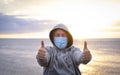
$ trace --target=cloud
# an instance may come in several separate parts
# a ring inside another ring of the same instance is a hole
[[[113,28],[109,29],[102,30],[102,32],[103,32],[112,33],[110,32],[115,33],[119,33],[120,35],[120,28]]]
[[[5,4],[8,4],[14,1],[15,0],[3,0]]]
[[[112,33],[119,33],[120,35],[120,20],[116,21],[113,21],[111,25],[108,27],[97,31],[99,32]]]
[[[0,34],[8,34],[23,33],[35,32],[39,32],[43,31],[48,30],[54,26],[55,24],[56,26],[57,21],[49,20],[32,20],[26,19],[18,18],[15,16],[7,15],[3,15],[5,14],[0,13]]]
[[[120,27],[120,19],[119,21],[115,21],[112,25],[116,27]]]
[[[0,12],[3,13],[11,13],[15,11],[20,11],[28,8],[29,7],[36,6],[40,6],[51,5],[57,1],[58,0],[51,0],[53,1],[49,0],[51,1],[47,0],[36,0],[38,1],[32,0],[0,0]]]

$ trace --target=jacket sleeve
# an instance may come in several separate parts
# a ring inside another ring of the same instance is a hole
[[[74,48],[73,53],[73,60],[76,64],[77,65],[78,65],[83,62],[83,52],[79,50],[81,49],[78,48]]]
[[[73,57],[74,61],[76,64],[77,65],[81,64],[79,63],[86,64],[90,61],[84,61],[83,56],[83,52],[78,48],[74,48]]]
[[[40,66],[45,66],[43,67],[48,66],[50,58],[50,57],[49,53],[46,47],[45,50],[46,51],[45,54],[45,59],[41,60],[41,58],[40,60],[37,54],[36,57],[37,61]]]

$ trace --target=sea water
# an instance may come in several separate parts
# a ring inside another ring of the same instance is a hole
[[[0,39],[0,75],[42,75],[43,73],[43,68],[40,66],[38,64],[36,60],[36,55],[38,51],[38,50],[41,46],[41,40],[44,40],[45,46],[52,46],[52,45],[49,39]],[[83,49],[84,41],[86,40],[88,44],[88,47],[92,55],[92,60],[87,64],[86,65],[82,64],[79,66],[80,72],[81,70],[82,75],[120,75],[120,39],[83,39],[75,39],[73,45],[79,48],[80,48],[81,52]]]

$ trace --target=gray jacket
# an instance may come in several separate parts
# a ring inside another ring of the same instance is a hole
[[[68,30],[67,27],[62,24],[58,24],[58,25],[54,27],[51,31],[49,36],[52,43],[53,43],[54,47],[48,47],[44,48],[46,49],[46,54],[45,54],[46,56],[44,60],[40,60],[38,56],[36,56],[37,60],[39,64],[40,65],[44,67],[44,70],[43,75],[81,75],[81,74],[78,67],[79,67],[80,63],[81,63],[85,64],[81,61],[83,61],[82,56],[83,53],[82,53],[80,49],[73,46],[72,47],[73,41],[73,40],[72,36]],[[54,30],[56,30],[57,29],[61,29],[65,30],[68,38],[68,44],[66,49],[63,49],[61,50],[56,47],[53,41],[53,36]]]

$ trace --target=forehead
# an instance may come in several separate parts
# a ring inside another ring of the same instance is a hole
[[[66,34],[66,32],[65,31],[61,29],[57,29],[57,31],[56,29],[54,33],[56,34],[58,33],[62,33]]]

